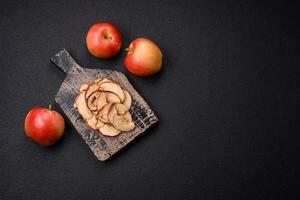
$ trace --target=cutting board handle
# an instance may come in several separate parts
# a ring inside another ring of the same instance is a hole
[[[61,51],[54,55],[51,59],[51,60],[55,65],[61,69],[66,73],[70,73],[71,71],[72,68],[74,72],[76,68],[77,70],[82,69],[75,61],[66,49],[62,49]]]

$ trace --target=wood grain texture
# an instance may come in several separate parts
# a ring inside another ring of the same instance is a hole
[[[146,102],[136,91],[125,76],[121,73],[116,71],[105,69],[93,69],[83,68],[77,64],[67,51],[64,49],[51,58],[51,61],[64,71],[66,72],[66,77],[55,97],[55,101],[57,102],[83,139],[88,145],[97,158],[102,161],[106,160],[140,135],[151,126],[158,122],[158,119]],[[104,136],[97,131],[92,130],[83,119],[77,110],[73,106],[76,96],[80,93],[79,89],[82,84],[90,82],[97,78],[109,78],[119,83],[123,88],[129,92],[132,98],[132,105],[130,109],[136,128],[131,131],[123,133],[115,137],[108,137]]]

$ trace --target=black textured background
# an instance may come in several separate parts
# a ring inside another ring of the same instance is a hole
[[[0,128],[0,199],[136,199],[299,199],[299,135],[299,119],[297,105],[299,101],[298,85],[299,71],[299,18],[297,6],[271,1],[267,2],[239,1],[129,1],[98,0],[88,1],[7,1],[0,2],[0,83],[1,87]],[[54,97],[65,75],[48,60],[63,47],[69,50],[82,66],[96,67],[107,66],[125,73],[136,88],[156,112],[161,123],[108,162],[101,162],[96,159],[68,121],[64,137],[58,144],[50,148],[42,148],[26,138],[23,132],[23,123],[27,112],[34,106],[46,106],[50,103],[61,112],[54,102]],[[164,53],[164,67],[161,73],[150,78],[137,78],[127,73],[123,66],[124,49],[135,37],[147,37],[157,42]],[[107,21],[117,25],[123,34],[124,40],[122,53],[111,60],[101,60],[91,56],[86,50],[85,37],[88,29],[94,22]]]

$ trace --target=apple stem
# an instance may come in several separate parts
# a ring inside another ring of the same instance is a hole
[[[104,39],[109,40],[113,39],[112,38],[110,35],[106,34],[104,35]]]
[[[51,110],[52,109],[52,105],[50,104],[49,103],[48,109]]]
[[[125,48],[125,51],[129,51],[129,52],[133,50],[133,48],[131,47],[127,47],[129,48]]]

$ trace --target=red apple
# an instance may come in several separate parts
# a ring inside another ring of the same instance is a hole
[[[27,136],[39,144],[43,146],[47,146],[51,145],[55,143],[62,137],[65,127],[65,123],[64,119],[61,114],[55,111],[51,110],[51,106],[49,106],[49,109],[38,107],[32,109],[27,115],[25,121],[25,132]]]
[[[93,25],[89,30],[87,34],[86,41],[87,47],[90,53],[95,56],[99,58],[109,58],[114,56],[120,51],[122,44],[122,36],[120,32],[117,27],[109,23],[98,23]]]
[[[128,51],[126,56],[125,59],[124,63],[128,71],[137,76],[144,77],[152,75],[156,73],[161,70],[162,64],[162,60],[163,56],[161,51],[159,47],[152,41],[148,39],[144,38],[138,38],[131,42],[130,46],[126,50]]]

